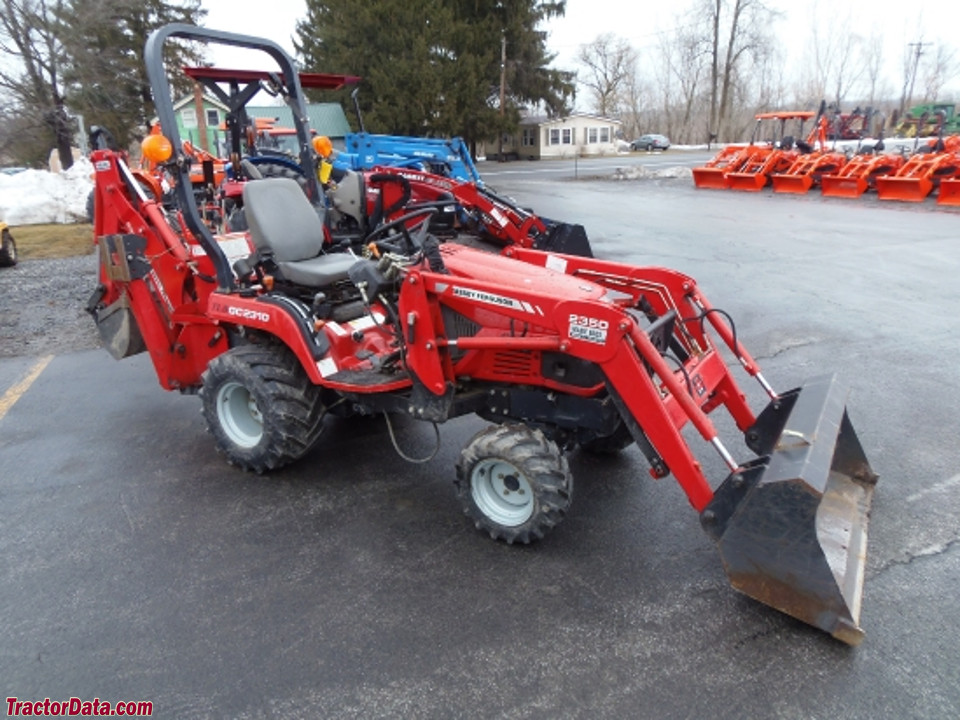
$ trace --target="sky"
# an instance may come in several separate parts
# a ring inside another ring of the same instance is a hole
[[[782,13],[782,19],[774,26],[787,58],[787,68],[795,69],[803,62],[805,46],[815,21],[822,34],[836,25],[868,36],[876,31],[885,35],[886,75],[891,86],[898,90],[902,81],[902,57],[908,43],[918,41],[943,43],[960,51],[960,38],[956,31],[960,24],[960,4],[954,0],[925,0],[916,5],[902,0],[765,0],[766,4]],[[608,31],[630,42],[642,55],[655,52],[660,34],[669,32],[676,24],[676,15],[687,6],[687,0],[668,2],[628,2],[624,0],[567,0],[565,16],[547,24],[549,50],[557,54],[556,67],[576,70],[575,57],[578,47]],[[292,37],[295,33],[295,23],[306,16],[306,0],[208,0],[204,0],[207,27],[270,38],[293,53]],[[243,51],[218,51],[215,62],[224,66],[254,67],[257,61],[242,63]],[[949,85],[955,93],[960,93],[959,78]],[[925,51],[933,51],[934,45],[925,47]]]

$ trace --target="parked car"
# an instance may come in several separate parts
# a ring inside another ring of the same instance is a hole
[[[630,145],[632,150],[667,150],[670,146],[670,141],[666,136],[658,134],[646,134],[633,141]]]

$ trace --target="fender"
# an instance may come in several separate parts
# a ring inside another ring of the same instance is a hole
[[[310,325],[309,312],[305,305],[292,298],[269,294],[254,298],[243,297],[235,294],[213,293],[208,300],[207,314],[211,319],[227,324],[253,328],[275,337],[289,347],[300,361],[313,383],[322,384],[323,377],[317,365],[329,351],[329,341],[324,333],[315,333]]]

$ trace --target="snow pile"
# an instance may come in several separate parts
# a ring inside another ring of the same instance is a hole
[[[86,220],[87,198],[94,185],[90,177],[94,169],[88,159],[80,157],[68,171],[58,173],[36,170],[26,170],[12,175],[0,174],[0,220],[12,225],[82,222]]]
[[[642,165],[632,165],[634,166],[618,167],[613,174],[613,180],[620,180],[654,179],[669,178],[687,178],[692,177],[692,171],[690,167],[678,166],[655,169],[651,169]]]

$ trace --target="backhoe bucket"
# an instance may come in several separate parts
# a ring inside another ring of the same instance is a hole
[[[803,194],[809,191],[813,184],[813,176],[808,174],[804,175],[792,175],[782,174],[782,175],[772,175],[773,192],[777,193],[798,194]]]
[[[733,473],[722,484],[700,518],[706,531],[717,541],[724,567],[732,586],[751,597],[818,628],[851,645],[858,645],[863,636],[859,621],[866,558],[867,528],[871,501],[876,480],[845,410],[846,390],[831,376],[817,378],[771,402],[745,436],[749,445],[760,457]]]
[[[142,352],[147,349],[132,309],[129,298],[125,291],[115,300],[105,307],[102,302],[108,291],[106,284],[99,284],[87,302],[87,310],[93,317],[104,347],[115,359],[119,360]],[[145,273],[141,259],[147,243],[145,237],[133,235],[108,235],[98,239],[102,276],[108,280],[129,283],[134,276],[141,277]],[[130,266],[137,268],[135,273]]]
[[[759,191],[766,186],[768,179],[766,175],[762,173],[729,173],[727,176],[728,187],[733,190],[746,191]]]
[[[879,198],[883,200],[895,200],[907,202],[922,202],[933,189],[933,181],[929,179],[920,177],[901,177],[888,176],[876,178],[876,187]]]
[[[705,167],[699,167],[692,170],[694,180],[696,188],[721,189],[727,189],[729,186],[726,179],[726,172],[723,168]]]
[[[127,296],[123,295],[115,302],[105,308],[94,310],[92,312],[103,346],[117,360],[132,356],[146,350],[146,346],[135,318],[131,310]]]
[[[821,192],[823,196],[836,197],[856,198],[861,196],[868,188],[868,183],[866,179],[859,177],[835,176],[825,175],[821,177]]]
[[[960,178],[941,179],[937,199],[937,204],[952,206],[960,206]]]

